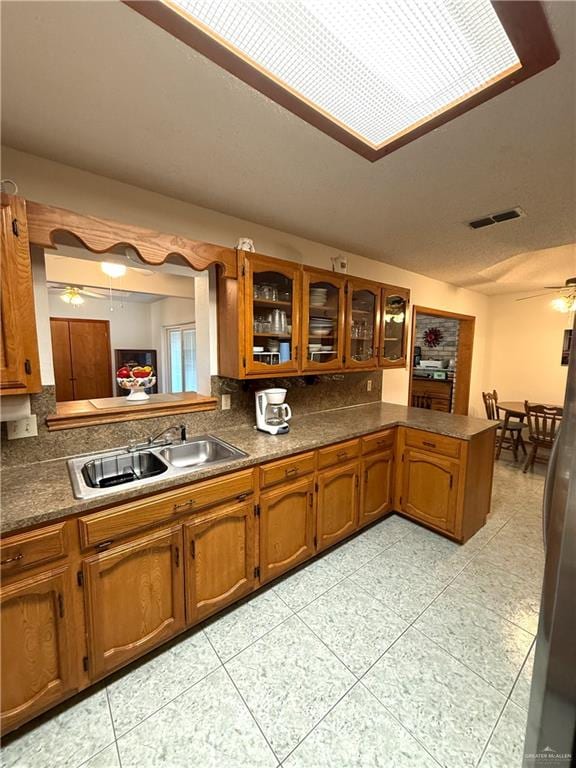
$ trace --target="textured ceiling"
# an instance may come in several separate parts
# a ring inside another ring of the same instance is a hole
[[[506,282],[506,267],[518,268],[517,260],[538,264],[543,251],[576,241],[576,62],[576,2],[544,4],[561,56],[558,64],[372,165],[253,90],[118,2],[2,2],[2,127],[4,144],[84,169],[448,281],[487,292]],[[546,252],[547,273],[534,268],[515,283],[516,290],[567,278],[574,252],[562,249]],[[465,221],[520,205],[527,217],[475,231],[466,227]]]

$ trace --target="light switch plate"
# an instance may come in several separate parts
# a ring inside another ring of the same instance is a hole
[[[16,420],[7,422],[7,437],[9,440],[35,436],[38,434],[37,421],[37,416],[33,413],[32,415]]]
[[[231,395],[229,394],[223,394],[221,397],[221,409],[224,410],[229,410],[231,407]]]
[[[369,379],[367,382],[367,390],[369,393],[372,389],[372,380]]]

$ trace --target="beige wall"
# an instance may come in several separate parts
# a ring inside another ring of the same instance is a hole
[[[186,203],[93,174],[4,147],[2,154],[2,175],[16,180],[21,195],[33,200],[67,208],[84,213],[102,216],[233,247],[239,236],[252,237],[259,252],[324,268],[331,269],[331,258],[342,251],[286,233]],[[472,372],[470,413],[478,415],[483,413],[480,394],[485,385],[485,377],[488,366],[487,349],[489,314],[489,300],[486,296],[354,254],[348,254],[349,273],[360,277],[405,286],[412,290],[412,303],[432,308],[448,310],[475,316],[477,321]],[[383,399],[391,402],[406,403],[408,390],[408,370],[383,371]],[[393,243],[383,242],[382,251],[393,251]]]
[[[564,330],[573,327],[573,315],[559,313],[550,307],[551,295],[521,301],[515,299],[526,296],[526,292],[518,295],[507,295],[490,298],[490,323],[489,328],[490,352],[487,380],[487,387],[496,389],[501,400],[528,400],[563,405],[567,374],[567,367],[560,364]]]

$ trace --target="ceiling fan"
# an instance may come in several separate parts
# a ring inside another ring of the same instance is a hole
[[[53,293],[58,293],[63,301],[74,306],[78,306],[84,303],[84,296],[92,298],[103,299],[107,298],[105,294],[89,290],[83,287],[69,285],[64,287],[60,284],[53,283],[49,283],[48,286],[49,291]]]
[[[522,301],[540,297],[548,294],[554,292],[558,293],[557,297],[551,302],[554,309],[566,313],[576,311],[576,277],[571,277],[566,280],[564,285],[558,286],[545,286],[542,293],[516,299],[516,301]]]

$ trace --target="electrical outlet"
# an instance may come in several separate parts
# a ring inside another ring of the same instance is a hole
[[[35,436],[38,434],[37,421],[37,416],[33,413],[32,415],[16,420],[7,422],[7,437],[9,440]]]
[[[231,395],[229,394],[223,394],[221,397],[221,409],[224,410],[229,410],[231,407]]]
[[[372,380],[369,379],[367,382],[367,391],[370,392],[372,391]]]

